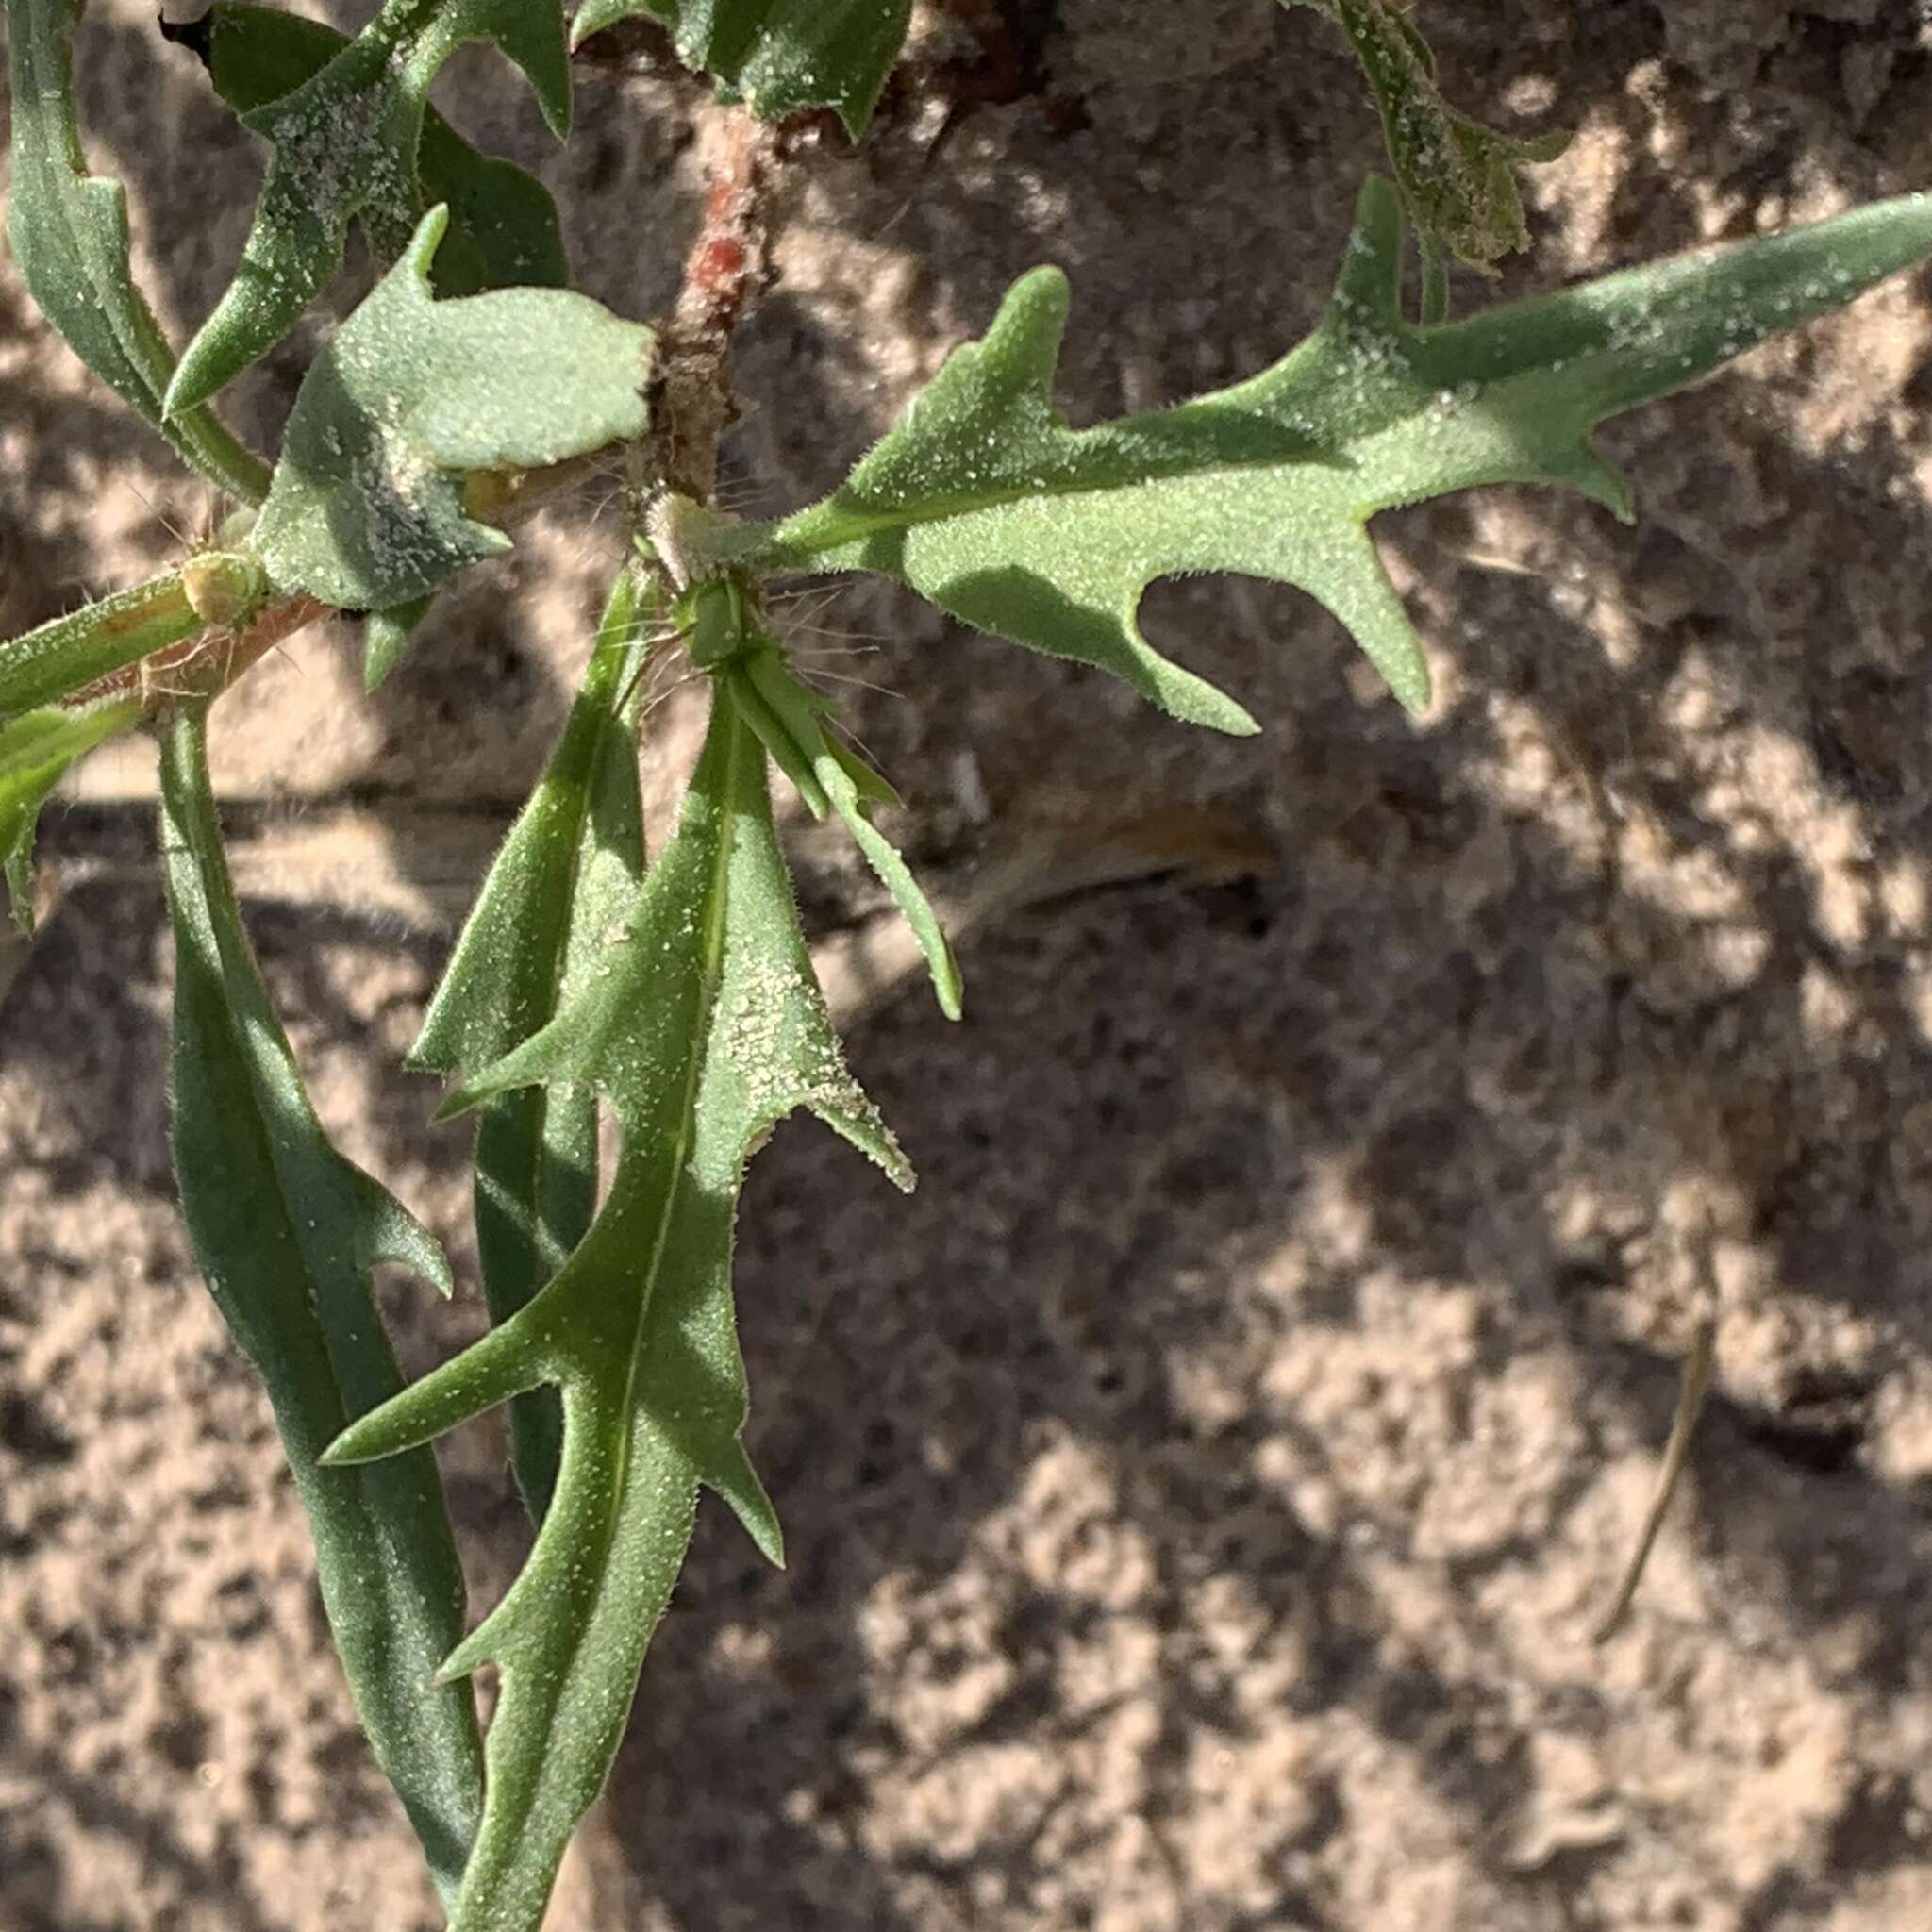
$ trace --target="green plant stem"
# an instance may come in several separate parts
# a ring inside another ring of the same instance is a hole
[[[190,564],[59,618],[0,645],[0,714],[17,712],[43,703],[90,704],[106,697],[140,691],[153,708],[184,697],[213,698],[235,683],[274,647],[331,612],[331,607],[307,593],[272,597],[234,629],[212,623],[191,603],[186,581],[194,567]],[[469,513],[505,524],[577,485],[608,459],[608,450],[533,471],[478,474],[465,487]]]
[[[206,622],[191,604],[180,568],[55,620],[0,647],[0,711],[11,712],[66,698],[84,691],[113,673],[201,632]]]

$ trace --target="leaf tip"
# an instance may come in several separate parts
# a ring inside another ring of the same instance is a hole
[[[1179,701],[1172,691],[1161,693],[1162,706],[1182,722],[1196,724],[1237,739],[1260,735],[1263,726],[1245,707],[1204,680],[1190,679],[1191,688]]]
[[[1008,290],[994,327],[1011,316],[1036,328],[1051,323],[1056,342],[1063,331],[1071,310],[1071,282],[1064,270],[1054,263],[1040,264],[1020,276]]]
[[[1357,637],[1357,641],[1407,715],[1418,720],[1428,713],[1433,700],[1433,679],[1419,640],[1405,626],[1404,647],[1392,650],[1382,648],[1389,639]]]
[[[540,110],[551,134],[560,143],[568,142],[572,130],[574,116],[573,92],[567,65],[562,72],[559,84],[545,83],[538,88]]]
[[[385,683],[411,643],[415,625],[419,622],[428,600],[425,599],[391,608],[371,611],[366,619],[363,667],[364,691],[371,694]]]
[[[1418,678],[1391,681],[1391,691],[1407,715],[1412,719],[1419,720],[1426,715],[1431,706],[1433,694],[1431,680],[1425,667]]]
[[[419,282],[424,299],[431,299],[430,268],[449,225],[450,212],[448,203],[438,203],[425,210],[409,242],[404,258]]]
[[[1635,491],[1626,475],[1604,456],[1587,438],[1580,441],[1573,457],[1559,466],[1553,466],[1551,480],[1566,486],[1612,513],[1621,522],[1628,525],[1636,521]]]
[[[491,1632],[494,1616],[493,1612],[464,1638],[437,1669],[433,1681],[440,1687],[446,1687],[469,1676],[484,1664],[494,1660],[491,1654],[493,1639]]]
[[[352,1423],[341,1431],[324,1448],[317,1459],[319,1466],[330,1469],[340,1469],[354,1466],[374,1458],[374,1454],[364,1446],[364,1431],[362,1423]]]
[[[750,1461],[741,1439],[735,1438],[720,1448],[704,1473],[704,1482],[727,1505],[751,1538],[759,1554],[777,1569],[785,1568],[783,1535],[775,1508]]]
[[[160,407],[162,422],[169,422],[204,402],[222,387],[226,375],[222,373],[217,350],[211,345],[207,325],[191,341],[163,391]]]
[[[472,1109],[484,1096],[474,1093],[465,1086],[446,1095],[430,1115],[430,1124],[439,1125],[451,1123]]]
[[[961,1022],[963,1015],[963,985],[957,967],[949,958],[948,963],[951,970],[934,974],[935,995],[943,1017],[953,1023]]]
[[[1329,308],[1333,324],[1355,328],[1391,329],[1399,325],[1404,205],[1397,185],[1379,174],[1370,174],[1358,193],[1353,225]]]

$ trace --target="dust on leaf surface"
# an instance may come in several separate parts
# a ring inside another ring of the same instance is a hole
[[[1178,718],[1241,734],[1257,728],[1241,705],[1158,652],[1139,631],[1137,609],[1146,587],[1162,576],[1229,571],[1299,585],[1343,623],[1405,707],[1420,712],[1429,701],[1427,662],[1365,526],[1375,512],[1489,483],[1542,483],[1573,489],[1627,517],[1629,489],[1590,441],[1601,421],[1684,387],[1769,338],[1840,307],[1874,283],[1932,254],[1932,195],[1905,196],[1781,236],[1699,252],[1441,325],[1413,326],[1401,316],[1402,197],[1379,177],[1365,186],[1335,292],[1316,331],[1253,379],[1162,410],[1074,430],[1055,412],[1052,390],[1071,297],[1058,269],[1036,269],[1012,288],[985,339],[957,350],[894,428],[828,498],[781,522],[704,528],[711,563],[874,572],[900,580],[960,621],[1053,655],[1106,668]]]
[[[440,208],[425,215],[407,253],[319,355],[303,381],[255,541],[274,580],[341,608],[387,609],[428,593],[463,564],[509,547],[502,531],[470,518],[464,508],[463,478],[473,473],[550,465],[641,434],[651,334],[574,291],[518,288],[439,303],[431,296],[430,267],[448,218]]]
[[[608,966],[609,947],[635,904],[645,858],[635,712],[644,643],[641,612],[654,605],[627,568],[613,586],[576,700],[551,761],[504,843],[467,919],[408,1059],[413,1068],[478,1075],[552,1022],[573,992]],[[557,1274],[589,1229],[595,1205],[599,1168],[596,1090],[583,1082],[515,1089],[493,1096],[476,1108],[474,1208],[483,1285],[492,1322],[508,1322]],[[533,1520],[541,1523],[555,1489],[561,1452],[561,1411],[555,1390],[540,1388],[511,1402],[512,1467]]]
[[[574,44],[625,19],[652,18],[668,27],[681,58],[692,69],[713,75],[726,96],[741,98],[761,117],[772,118],[820,108],[833,108],[855,139],[862,134],[908,32],[912,0],[585,0],[573,24]]]
[[[281,340],[341,265],[349,223],[359,220],[378,258],[391,261],[407,247],[423,216],[425,199],[420,175],[428,91],[443,64],[458,47],[475,41],[492,41],[529,78],[551,130],[560,138],[568,132],[571,96],[560,0],[388,0],[375,20],[300,86],[242,116],[246,125],[274,147],[255,218],[234,281],[187,349],[166,391],[170,416],[211,395]]]
[[[416,157],[421,200],[449,205],[452,225],[435,263],[437,294],[453,297],[508,286],[565,287],[569,277],[558,209],[546,188],[523,168],[477,151],[431,107],[425,111]],[[319,21],[239,0],[218,0],[192,34],[215,90],[239,113],[251,116],[308,83],[350,44],[345,37]]]
[[[847,1071],[806,950],[774,824],[763,746],[722,693],[675,832],[585,977],[549,1026],[458,1091],[456,1108],[527,1086],[592,1084],[608,1096],[623,1126],[623,1146],[607,1203],[556,1279],[508,1323],[343,1434],[328,1460],[358,1462],[406,1450],[542,1383],[559,1387],[565,1424],[560,1473],[532,1554],[504,1600],[443,1665],[449,1676],[496,1663],[503,1689],[487,1741],[489,1782],[484,1819],[452,1918],[454,1932],[537,1932],[569,1836],[608,1774],[648,1643],[685,1556],[701,1485],[722,1496],[773,1561],[782,1551],[776,1516],[740,1441],[749,1404],[731,1297],[732,1228],[745,1163],[776,1121],[799,1108],[812,1111],[907,1188],[913,1178],[903,1155]]]

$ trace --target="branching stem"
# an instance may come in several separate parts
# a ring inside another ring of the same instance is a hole
[[[770,131],[741,108],[727,116],[701,226],[673,313],[658,328],[660,349],[647,461],[654,482],[707,503],[715,493],[719,442],[737,413],[728,356],[731,335],[764,284],[767,258],[769,190],[775,147]],[[171,594],[161,600],[174,621],[153,628],[142,654],[56,701],[75,707],[120,695],[139,694],[150,715],[185,697],[213,698],[230,687],[274,648],[330,611],[330,607],[307,594],[271,600],[247,623],[237,627],[198,624],[180,593],[177,576],[161,581]],[[540,470],[474,478],[466,505],[470,514],[502,523],[553,498],[610,459],[608,450]],[[72,620],[77,625],[102,608]]]

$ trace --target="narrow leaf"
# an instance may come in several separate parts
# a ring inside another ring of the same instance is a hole
[[[110,736],[132,727],[142,710],[138,700],[120,700],[78,710],[43,709],[32,711],[0,724],[0,861],[15,922],[24,933],[31,933],[33,923],[31,867],[38,812],[73,762]]]
[[[429,1009],[410,1064],[467,1075],[478,1074],[547,1025],[571,992],[589,981],[622,937],[643,874],[643,843],[635,731],[618,708],[634,687],[640,654],[637,585],[627,570],[613,588],[582,684],[557,751],[491,869]],[[496,1095],[477,1110],[475,1208],[483,1285],[493,1322],[509,1321],[560,1269],[591,1224],[597,1174],[597,1117],[594,1089],[581,1082],[575,1087],[530,1087]],[[513,1466],[532,1518],[541,1524],[555,1487],[562,1437],[562,1410],[557,1391],[546,1388],[516,1397],[510,1414]]]
[[[797,681],[774,641],[760,638],[758,646],[727,669],[724,687],[784,771],[802,770],[809,784],[799,789],[818,817],[836,810],[908,924],[925,958],[938,1002],[949,1020],[961,1017],[962,986],[957,961],[935,912],[899,852],[870,820],[869,803],[891,789],[857,757],[835,744],[821,721],[833,708]]]
[[[1365,187],[1338,290],[1316,333],[1268,371],[1237,386],[1165,410],[1074,431],[1055,414],[1050,394],[1069,298],[1059,272],[1038,269],[1014,287],[985,340],[956,351],[901,422],[830,498],[774,525],[694,525],[694,567],[863,569],[896,577],[962,621],[1049,653],[1109,669],[1178,717],[1239,732],[1255,728],[1245,710],[1158,655],[1139,633],[1135,613],[1146,586],[1160,576],[1229,570],[1302,586],[1344,623],[1407,707],[1427,704],[1426,662],[1365,529],[1375,511],[1488,483],[1547,483],[1578,491],[1627,517],[1628,487],[1590,441],[1604,419],[1687,386],[1774,334],[1805,324],[1932,253],[1932,195],[1906,196],[1783,236],[1690,255],[1437,327],[1411,327],[1400,316],[1401,204],[1385,180]]]
[[[560,1274],[514,1319],[340,1438],[329,1459],[354,1462],[400,1451],[543,1381],[561,1387],[566,1432],[559,1480],[531,1557],[508,1594],[445,1665],[452,1674],[497,1664],[501,1698],[488,1740],[489,1792],[482,1828],[452,1918],[453,1932],[535,1932],[569,1834],[608,1774],[648,1641],[684,1557],[700,1485],[721,1493],[768,1556],[779,1554],[777,1523],[739,1441],[748,1404],[729,1291],[732,1224],[745,1160],[778,1118],[807,1107],[909,1187],[906,1161],[846,1072],[804,944],[775,835],[761,749],[730,703],[720,701],[674,838],[647,875],[623,934],[549,1026],[460,1092],[470,1105],[522,1084],[593,1082],[610,1095],[625,1134],[608,1203]]]
[[[382,610],[423,596],[469,561],[507,550],[510,540],[467,514],[464,479],[473,473],[548,466],[642,433],[650,330],[618,319],[587,297],[566,291],[515,289],[442,302],[432,299],[428,274],[448,217],[438,208],[426,215],[405,255],[336,334],[305,376],[254,540],[273,579],[283,589],[301,589],[338,608]]]
[[[1562,155],[1570,142],[1566,133],[1523,140],[1488,127],[1449,108],[1436,86],[1434,56],[1398,0],[1282,0],[1286,6],[1312,6],[1339,23],[1350,41],[1382,121],[1389,158],[1421,242],[1427,272],[1438,279],[1444,250],[1488,274],[1500,257],[1527,246],[1528,235],[1514,170],[1521,165],[1548,162]],[[1442,285],[1433,300],[1425,292],[1424,321],[1431,320],[1447,290]]]
[[[463,1584],[432,1457],[423,1450],[367,1470],[322,1469],[320,1453],[343,1425],[394,1394],[403,1383],[372,1300],[368,1276],[379,1261],[402,1263],[449,1291],[448,1267],[431,1236],[374,1180],[337,1153],[323,1134],[249,949],[221,845],[206,759],[204,707],[182,708],[166,724],[161,745],[162,856],[176,951],[175,1030],[171,1067],[175,1160],[183,1211],[199,1265],[236,1340],[262,1375],[315,1541],[323,1598],[358,1714],[383,1769],[399,1792],[445,1897],[454,1895],[481,1811],[482,1756],[469,1688],[435,1682],[436,1668],[463,1627]]]
[[[43,315],[87,366],[167,439],[189,465],[245,503],[259,503],[267,489],[268,471],[205,409],[185,410],[164,423],[163,399],[175,368],[173,353],[131,276],[126,200],[121,184],[88,174],[72,93],[71,40],[87,0],[6,0],[11,109],[11,178],[8,233],[22,275]]]
[[[565,287],[569,277],[558,209],[544,185],[521,168],[475,150],[432,107],[425,112],[417,158],[423,199],[451,208],[451,228],[434,265],[437,295],[450,298],[511,286]],[[345,37],[322,23],[265,7],[220,1],[190,27],[162,26],[163,34],[192,46],[206,64],[216,92],[240,113],[252,114],[303,87],[349,44]]]
[[[429,90],[443,63],[461,44],[491,40],[529,77],[551,128],[560,138],[568,131],[570,94],[561,0],[387,0],[375,20],[308,80],[243,116],[245,125],[274,146],[255,219],[236,278],[185,353],[164,399],[171,416],[204,400],[271,348],[290,329],[341,265],[349,222],[358,219],[378,258],[391,261],[408,246],[426,206],[418,165]]]
[[[573,45],[626,18],[651,18],[667,25],[681,58],[693,70],[713,75],[726,97],[742,99],[763,119],[816,108],[832,108],[855,140],[862,134],[905,40],[911,13],[911,0],[585,0],[573,23]]]

